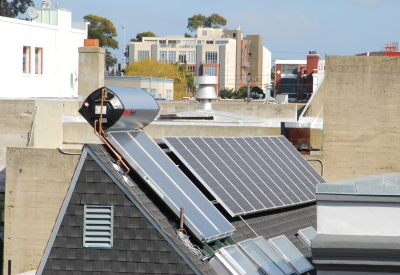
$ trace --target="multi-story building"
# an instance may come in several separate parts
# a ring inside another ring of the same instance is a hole
[[[0,27],[3,41],[8,43],[2,43],[3,56],[1,61],[7,66],[0,66],[0,74],[2,78],[2,88],[0,92],[0,98],[76,98],[78,94],[78,48],[84,45],[84,41],[87,37],[87,22],[71,22],[71,11],[46,5],[32,11],[39,16],[31,21],[23,20],[5,17],[0,17]]]
[[[295,101],[308,100],[318,86],[318,83],[322,82],[325,61],[319,58],[321,57],[314,51],[310,51],[306,60],[275,60],[275,94],[281,94],[288,95],[290,101]]]
[[[262,37],[259,35],[250,35],[244,38],[242,32],[239,28],[235,30],[223,30],[219,28],[198,28],[196,37],[171,36],[161,37],[145,37],[142,42],[130,42],[129,49],[129,63],[139,61],[143,58],[153,58],[165,62],[187,64],[188,70],[193,71],[196,76],[207,75],[218,76],[218,83],[216,86],[217,91],[226,88],[238,89],[249,81],[252,86],[259,86],[262,90],[270,81],[271,54],[262,44]]]

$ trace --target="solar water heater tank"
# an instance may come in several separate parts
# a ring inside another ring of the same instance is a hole
[[[100,115],[102,112],[102,127],[105,132],[112,131],[122,131],[138,129],[142,129],[154,120],[159,111],[159,107],[157,103],[151,95],[142,89],[134,88],[102,87],[91,93],[86,99],[79,110],[79,113],[94,127],[95,121],[100,119]],[[103,99],[103,107],[101,104],[103,91],[106,93]]]

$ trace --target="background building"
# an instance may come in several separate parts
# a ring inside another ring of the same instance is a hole
[[[310,51],[306,60],[275,60],[275,94],[281,94],[288,95],[290,101],[307,101],[311,96],[323,79],[323,73],[325,64],[324,60],[321,60],[318,54],[314,51]]]
[[[139,61],[143,58],[154,58],[160,61],[173,63],[178,62],[182,64],[186,62],[188,70],[193,71],[196,76],[206,75],[217,76],[219,81],[216,87],[217,91],[226,88],[238,89],[249,81],[251,86],[257,86],[264,90],[266,84],[270,83],[271,53],[262,44],[262,37],[259,35],[249,35],[245,39],[239,27],[237,30],[224,30],[217,28],[197,28],[197,37],[191,38],[180,36],[152,37],[143,38],[143,42],[130,42],[129,47],[129,63]]]
[[[78,47],[83,46],[84,39],[87,38],[87,24],[83,22],[79,23],[71,22],[71,11],[65,9],[45,7],[36,10],[39,15],[34,21],[28,21],[12,18],[0,17],[0,28],[2,32],[2,40],[8,43],[2,43],[2,50],[4,54],[2,60],[7,66],[0,66],[0,75],[2,75],[2,88],[0,92],[0,98],[73,98],[78,96]]]

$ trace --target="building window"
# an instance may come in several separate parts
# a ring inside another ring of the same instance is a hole
[[[43,49],[41,48],[35,48],[35,74],[43,74]]]
[[[207,31],[205,30],[203,30],[202,33],[203,36],[207,36]]]
[[[217,40],[216,39],[215,44],[228,44],[228,41],[224,40]]]
[[[217,76],[217,71],[215,66],[204,66],[204,75],[213,76]]]
[[[149,58],[149,51],[139,50],[138,52],[138,56],[137,61],[139,61],[144,58]]]
[[[167,51],[160,51],[160,59],[159,57],[160,61],[165,62],[167,62]]]
[[[195,40],[183,40],[182,43],[183,43],[183,47],[188,48],[193,48],[195,45]]]
[[[206,51],[205,54],[205,63],[217,63],[217,52],[212,52]]]
[[[156,89],[151,89],[151,95],[154,99],[156,96]]]
[[[168,54],[168,62],[173,63],[177,62],[176,61],[176,52],[174,51],[169,51]]]
[[[236,38],[236,33],[234,33],[236,32],[232,33],[232,37],[235,38]]]
[[[187,66],[187,71],[194,72],[195,72],[195,66],[191,65],[189,66]]]
[[[297,75],[297,69],[298,65],[284,64],[282,66],[282,75],[290,74],[291,75]]]
[[[173,98],[172,90],[166,90],[166,94],[167,100],[172,100]]]
[[[182,63],[187,63],[186,55],[186,51],[179,51],[179,62]]]
[[[199,40],[198,39],[197,44],[204,44],[206,42],[203,40]]]
[[[113,215],[114,210],[113,206],[86,205],[84,205],[83,237],[83,247],[104,248],[109,248],[113,247]]]
[[[281,92],[283,94],[296,94],[297,92],[297,79],[295,78],[282,78],[280,82]]]
[[[207,39],[206,44],[214,44],[214,41],[212,40],[208,40]]]
[[[23,46],[23,68],[22,72],[25,73],[29,74],[30,72],[30,47],[28,46]]]
[[[186,63],[193,64],[195,63],[195,51],[189,51],[188,53],[188,57],[187,61],[189,61]]]

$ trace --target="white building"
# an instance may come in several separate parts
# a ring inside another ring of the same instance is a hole
[[[218,76],[218,83],[215,88],[218,91],[225,88],[236,89],[247,84],[247,75],[251,72],[251,85],[258,86],[262,89],[270,82],[271,54],[262,44],[261,36],[257,35],[250,35],[252,41],[245,39],[239,28],[236,30],[224,30],[217,28],[198,28],[196,37],[173,36],[159,37],[144,37],[142,42],[130,42],[129,47],[129,63],[139,61],[143,58],[153,58],[160,61],[173,63],[178,62],[182,64],[186,62],[188,70],[193,71],[196,76],[208,75],[211,76]],[[253,65],[248,61],[254,59]]]
[[[0,16],[0,32],[2,40],[3,66],[0,67],[0,73],[2,81],[2,89],[0,89],[0,98],[76,98],[78,94],[78,47],[84,46],[84,41],[87,37],[87,23],[71,23],[71,11],[57,8],[41,8],[36,10],[39,16],[33,21],[28,21]]]

